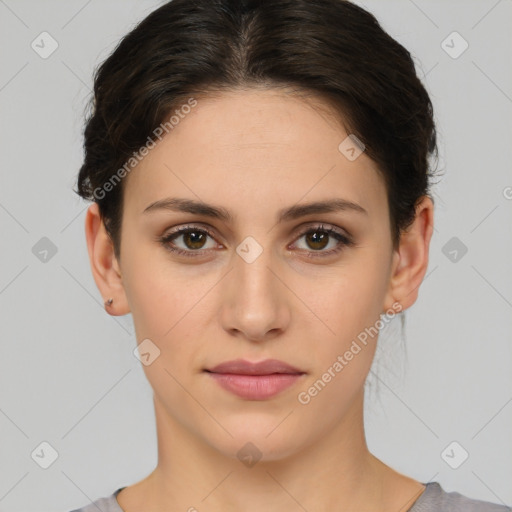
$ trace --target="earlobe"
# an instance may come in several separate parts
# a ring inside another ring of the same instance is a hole
[[[429,259],[429,250],[433,229],[433,202],[429,196],[423,196],[416,206],[415,218],[411,226],[401,234],[399,246],[394,254],[388,294],[385,306],[392,307],[388,302],[399,302],[403,310],[410,307],[416,301],[419,289],[427,270]]]
[[[112,241],[105,228],[97,203],[93,203],[88,209],[85,222],[85,231],[92,274],[98,288],[102,296],[102,300],[108,313],[114,316],[124,315],[130,312],[123,285],[120,267],[114,252],[114,247]]]

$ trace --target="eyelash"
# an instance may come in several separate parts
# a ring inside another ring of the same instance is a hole
[[[335,238],[339,243],[336,248],[328,251],[308,251],[307,258],[327,257],[338,253],[342,251],[344,247],[351,247],[355,245],[354,240],[330,227],[326,227],[322,224],[317,225],[309,228],[298,235],[297,240],[306,235],[317,232],[325,233]],[[187,225],[178,229],[159,238],[160,243],[168,250],[177,255],[188,257],[195,257],[202,256],[205,251],[209,251],[211,249],[201,250],[185,250],[169,246],[170,242],[184,233],[195,232],[206,234],[212,238],[215,238],[214,234],[208,229],[204,227],[200,227],[192,225]]]

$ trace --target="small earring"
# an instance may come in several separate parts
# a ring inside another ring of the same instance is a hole
[[[108,300],[104,302],[105,307],[110,306],[111,306],[113,302],[113,298],[109,298]]]

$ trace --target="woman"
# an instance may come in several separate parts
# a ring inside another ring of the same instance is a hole
[[[445,492],[437,482],[421,483],[390,468],[370,453],[365,440],[363,416],[364,387],[382,325],[414,303],[427,268],[433,224],[430,157],[437,154],[432,106],[407,50],[385,33],[372,15],[348,1],[174,0],[158,8],[127,35],[95,76],[94,107],[85,129],[85,160],[78,177],[78,194],[94,202],[87,211],[86,234],[92,271],[109,315],[133,315],[140,360],[153,390],[158,442],[158,465],[149,476],[81,509],[123,512],[186,510],[190,511],[371,510],[386,512],[455,511],[503,511],[507,508]]]

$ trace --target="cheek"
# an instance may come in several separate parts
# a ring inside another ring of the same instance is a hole
[[[386,266],[378,257],[368,251],[365,255],[361,251],[354,260],[321,279],[315,279],[314,287],[305,282],[300,296],[307,297],[307,305],[315,314],[312,318],[311,330],[316,339],[314,352],[311,356],[311,367],[315,369],[315,380],[330,371],[321,381],[333,382],[330,388],[360,385],[369,371],[374,355],[379,332],[378,328],[387,286]]]
[[[327,274],[316,276],[313,283],[309,280],[302,280],[300,296],[305,298],[304,302],[318,317],[319,328],[323,323],[326,335],[330,335],[336,339],[344,339],[355,335],[366,326],[374,323],[382,312],[384,298],[387,290],[387,267],[371,255],[358,254],[353,260],[357,257],[359,261],[351,261]]]
[[[319,317],[311,328],[316,339],[316,343],[308,343],[311,350],[308,360],[313,371],[300,389],[296,398],[307,417],[324,417],[325,422],[329,416],[332,421],[344,416],[353,400],[361,391],[372,364],[375,352],[379,331],[375,324],[380,317],[381,304],[376,297],[375,289],[364,281],[375,284],[375,276],[356,277],[352,275],[344,278],[339,276],[323,294],[309,296],[311,307]]]
[[[147,337],[157,345],[161,352],[160,362],[172,372],[184,373],[193,371],[197,362],[197,352],[201,348],[205,335],[205,323],[214,309],[211,302],[214,293],[209,293],[219,279],[211,272],[202,276],[198,275],[198,267],[180,268],[176,263],[158,261],[155,257],[151,262],[148,254],[148,258],[140,258],[139,262],[133,260],[128,273],[130,277],[125,286],[131,309],[138,343]]]
[[[184,398],[183,390],[179,383],[184,382],[197,370],[197,353],[199,336],[195,326],[197,325],[198,303],[204,292],[200,294],[203,288],[199,282],[194,286],[187,287],[183,277],[176,273],[171,276],[161,272],[153,265],[138,266],[133,279],[129,283],[128,290],[136,334],[137,344],[148,338],[157,346],[158,355],[151,364],[142,366],[146,377],[161,401],[170,404],[183,402]]]
[[[123,260],[123,284],[130,307],[136,329],[142,336],[160,338],[172,328],[183,314],[189,295],[183,291],[186,284],[178,268],[165,258],[166,255],[162,249],[151,243],[138,243],[127,232],[124,241],[128,249]]]
[[[164,333],[174,325],[174,317],[177,312],[173,304],[177,304],[177,293],[175,289],[170,286],[166,286],[162,279],[158,279],[157,275],[149,267],[143,270],[139,267],[127,284],[125,284],[125,288],[127,295],[138,336],[148,337],[161,338]]]

